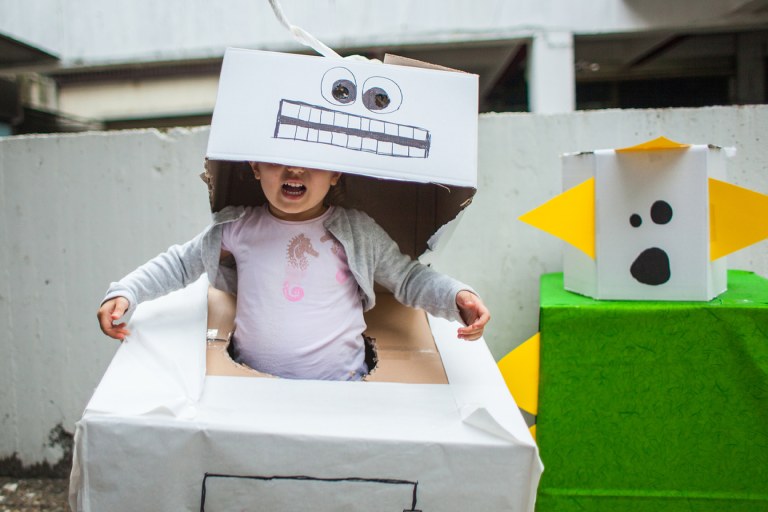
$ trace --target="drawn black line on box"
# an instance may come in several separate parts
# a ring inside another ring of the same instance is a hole
[[[206,512],[206,498],[208,497],[209,485],[217,479],[270,482],[276,481],[313,482],[327,484],[331,486],[346,483],[363,483],[387,486],[399,486],[410,487],[411,495],[411,499],[410,508],[401,509],[404,512],[423,512],[416,508],[417,504],[417,496],[418,482],[399,479],[346,477],[342,478],[324,478],[301,475],[275,475],[269,476],[247,475],[239,475],[212,473],[206,473],[203,479],[201,491],[200,512]],[[307,505],[311,507],[312,503]],[[295,507],[290,510],[296,510]],[[396,512],[402,512],[398,509]]]

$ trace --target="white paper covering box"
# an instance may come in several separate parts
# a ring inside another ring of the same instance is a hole
[[[707,301],[726,290],[726,258],[710,261],[709,178],[724,179],[726,172],[726,154],[720,147],[695,145],[686,148],[649,151],[624,151],[606,150],[562,156],[564,186],[568,188],[589,174],[594,178],[595,196],[595,259],[590,258],[582,251],[567,245],[564,255],[564,282],[566,289],[600,299],[649,300],[682,300]]]
[[[205,277],[188,288],[139,306],[132,322],[132,335],[120,348],[77,425],[70,499],[74,511],[105,511],[254,510],[331,512],[353,510],[398,512],[415,510],[447,512],[473,510],[532,511],[541,468],[537,448],[483,340],[469,343],[454,339],[456,324],[430,317],[430,325],[450,384],[411,384],[376,382],[339,382],[212,376],[205,376],[206,346],[200,340],[206,328],[207,284]]]

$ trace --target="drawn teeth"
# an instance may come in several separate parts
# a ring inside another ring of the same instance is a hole
[[[428,156],[431,141],[429,131],[416,127],[387,122],[376,119],[344,113],[305,103],[281,100],[274,134],[274,138],[297,140],[332,145],[349,149],[396,157],[424,158]]]
[[[349,122],[349,116],[345,114],[341,114],[337,113],[334,117],[334,125],[338,127],[347,127]]]
[[[295,125],[285,124],[280,124],[277,133],[274,135],[278,138],[289,139],[295,139],[296,135],[297,128]]]
[[[294,103],[286,102],[281,106],[282,114],[288,117],[298,117],[300,111],[301,105]]]

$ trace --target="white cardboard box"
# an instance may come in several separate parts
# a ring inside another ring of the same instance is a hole
[[[726,158],[723,149],[705,145],[694,145],[687,148],[621,152],[606,150],[563,156],[564,182],[584,173],[576,169],[585,166],[592,170],[595,186],[595,258],[587,262],[585,253],[570,246],[565,249],[564,266],[565,289],[601,299],[638,300],[682,300],[707,301],[726,290],[726,259],[710,260],[709,178],[724,179]],[[658,208],[667,209],[661,215],[654,215]]]
[[[729,227],[713,220],[721,213],[712,205],[718,203],[726,172],[727,151],[716,146],[680,144],[661,137],[629,148],[601,150],[564,155],[562,159],[564,192],[544,205],[524,215],[521,219],[556,235],[569,243],[564,250],[564,286],[568,290],[599,299],[618,300],[660,300],[707,301],[726,290],[726,259],[716,254],[712,246],[716,230],[725,235]],[[723,209],[740,207],[720,202]]]
[[[439,319],[428,319],[450,384],[406,384],[386,382],[335,382],[212,376],[205,376],[206,347],[202,340],[206,326],[207,284],[205,277],[188,288],[140,306],[132,321],[132,335],[120,348],[77,425],[71,493],[73,511],[191,510],[376,511],[422,510],[443,512],[477,510],[532,511],[542,466],[536,446],[483,340],[471,343],[455,339],[456,324]]]
[[[472,187],[476,185],[477,147],[477,75],[420,67],[229,48],[225,54],[207,152],[209,160],[240,161],[251,160],[295,165],[370,176],[421,182],[435,182]]]

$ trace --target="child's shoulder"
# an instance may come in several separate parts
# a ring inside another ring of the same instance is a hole
[[[337,206],[335,212],[334,217],[343,219],[351,225],[355,227],[377,227],[378,223],[367,213],[365,211],[353,208]]]
[[[328,226],[333,234],[337,237],[371,241],[376,242],[384,240],[388,240],[389,237],[377,221],[364,211],[352,208],[338,208]]]
[[[370,215],[364,211],[359,209],[349,207],[341,206],[335,206],[335,215],[345,217],[351,220],[361,221],[365,222],[369,221],[374,222]]]

